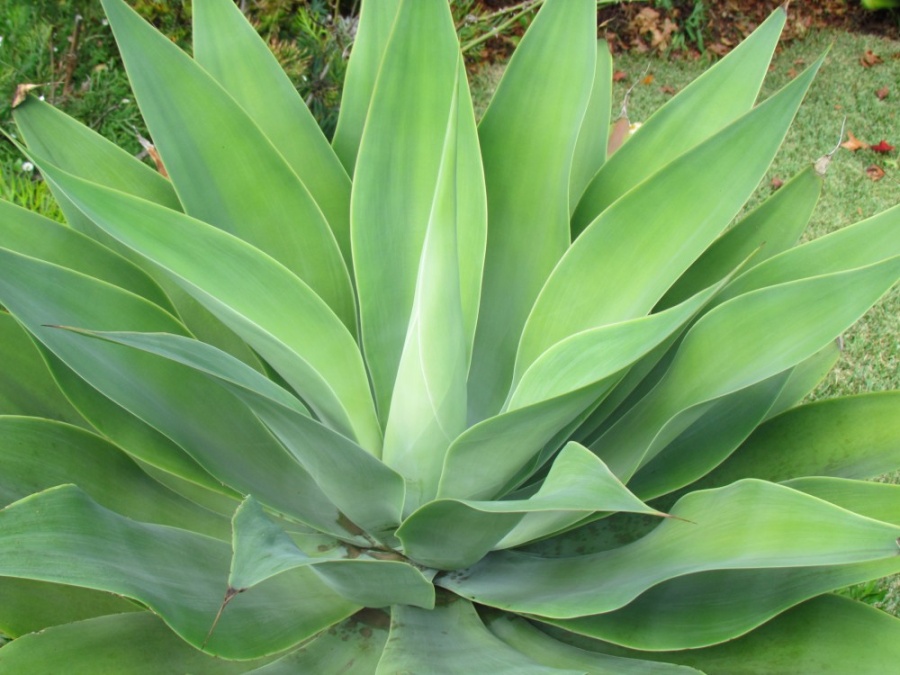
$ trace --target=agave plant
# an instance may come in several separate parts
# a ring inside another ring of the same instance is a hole
[[[786,15],[780,8],[750,38],[657,112],[613,154],[608,153],[612,67],[607,46],[595,39],[595,0],[547,0],[519,46],[481,122],[476,124],[451,12],[445,0],[370,0],[364,4],[334,141],[326,141],[297,92],[231,0],[194,0],[193,57],[186,55],[119,0],[102,0],[165,171],[158,172],[36,98],[14,111],[24,151],[47,178],[69,223],[66,227],[9,204],[0,204],[1,408],[0,629],[11,641],[0,649],[3,673],[820,673],[879,672],[900,660],[900,620],[830,591],[900,571],[900,486],[862,480],[900,467],[900,393],[892,392],[798,404],[837,360],[836,338],[900,279],[900,207],[798,246],[824,180],[826,155],[747,214],[738,218],[775,154],[821,60],[762,103],[755,102]]]

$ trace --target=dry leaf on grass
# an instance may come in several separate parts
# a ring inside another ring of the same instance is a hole
[[[885,154],[891,152],[895,148],[884,140],[881,140],[877,145],[871,145],[869,149],[875,152]]]
[[[853,152],[855,152],[860,149],[865,149],[869,147],[869,145],[855,137],[852,132],[849,131],[847,132],[848,140],[840,145],[842,147]]]
[[[880,100],[885,100],[889,95],[889,88],[886,86],[879,89],[875,92],[876,97]]]
[[[860,59],[860,64],[864,67],[871,67],[883,63],[883,59],[871,50],[866,50],[862,57]]]
[[[877,181],[881,179],[886,175],[883,169],[877,165],[873,164],[865,169],[868,177],[873,181]]]

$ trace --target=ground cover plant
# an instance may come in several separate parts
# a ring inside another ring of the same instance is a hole
[[[899,207],[799,245],[832,159],[829,146],[749,213],[741,210],[765,175],[821,63],[821,57],[761,103],[756,103],[786,15],[779,9],[746,42],[648,118],[630,138],[616,133],[610,52],[595,40],[594,0],[549,0],[542,6],[477,126],[452,15],[444,0],[364,2],[334,138],[329,144],[288,78],[231,0],[194,0],[193,59],[118,0],[103,0],[143,116],[161,158],[159,172],[35,97],[14,110],[22,150],[48,180],[69,226],[0,203],[0,344],[9,365],[0,376],[0,496],[0,631],[13,640],[0,649],[0,669],[12,672],[146,672],[709,673],[878,672],[900,656],[900,620],[829,591],[900,572],[900,486],[862,480],[899,468],[900,393],[889,391],[801,404],[838,358],[837,338],[900,279]]]

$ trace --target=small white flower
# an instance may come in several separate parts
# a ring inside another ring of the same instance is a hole
[[[126,98],[123,98],[121,102],[124,105],[126,105],[130,103],[130,99]]]
[[[34,168],[34,167],[33,163],[27,161],[22,163],[21,168],[23,172],[29,173],[33,172]]]
[[[103,18],[101,22],[102,25],[104,26],[108,26],[108,19],[104,18]]]
[[[40,101],[45,101],[45,96],[43,95],[41,95],[38,97]]]
[[[3,40],[4,39],[3,36],[0,36],[0,46],[2,46]]]

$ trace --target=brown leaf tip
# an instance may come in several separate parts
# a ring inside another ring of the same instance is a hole
[[[27,94],[31,91],[41,86],[40,84],[28,83],[22,83],[17,86],[12,100],[11,107],[14,109],[23,103],[27,100]]]

